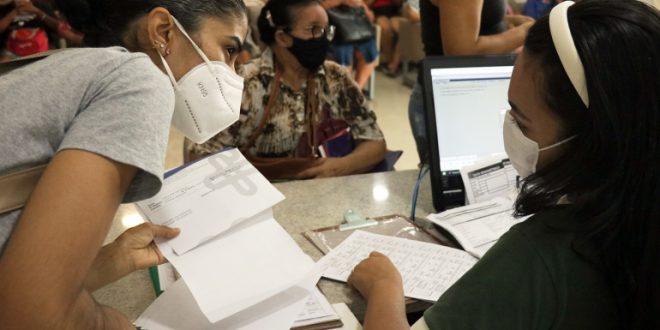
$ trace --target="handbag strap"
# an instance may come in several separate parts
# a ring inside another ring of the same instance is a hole
[[[32,192],[36,186],[47,165],[47,164],[38,166],[14,172],[6,175],[0,176],[0,214],[16,210],[22,208],[26,203]]]
[[[29,197],[36,186],[47,165],[47,164],[41,165],[3,175],[0,175],[0,214],[16,210],[22,208],[26,203]],[[25,57],[0,64],[0,76],[13,70],[44,58],[57,51],[50,51]]]
[[[267,123],[271,116],[273,108],[279,98],[280,92],[282,88],[282,83],[281,79],[282,73],[280,69],[276,69],[276,73],[272,84],[271,91],[268,101],[261,119],[254,132],[250,137],[245,145],[241,149],[241,151],[246,152],[255,145],[257,139],[260,137],[264,130]],[[314,153],[318,145],[315,137],[316,115],[317,111],[316,110],[317,104],[316,85],[313,78],[313,74],[310,73],[307,80],[307,90],[305,110],[306,121],[308,125],[308,142],[309,146]]]
[[[248,140],[248,142],[241,149],[246,151],[250,149],[255,144],[258,137],[262,134],[264,129],[267,122],[270,118],[270,114],[274,105],[279,97],[280,92],[281,88],[281,71],[277,69],[275,74],[271,89],[271,92],[266,106],[264,112],[261,117],[260,121],[255,130]]]

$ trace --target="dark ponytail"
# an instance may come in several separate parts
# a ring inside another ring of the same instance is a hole
[[[190,33],[195,33],[199,27],[201,17],[212,17],[225,20],[246,17],[246,7],[243,0],[55,0],[56,4],[70,23],[73,28],[85,34],[84,41],[86,46],[97,47],[118,45],[125,46],[125,37],[129,34],[132,23],[155,8],[162,7],[168,10],[183,26]]]
[[[321,4],[318,0],[269,0],[262,9],[257,21],[257,25],[261,41],[268,45],[274,44],[275,38],[275,32],[281,28],[289,28],[295,23],[296,19],[293,12],[296,9],[314,4],[319,5]]]

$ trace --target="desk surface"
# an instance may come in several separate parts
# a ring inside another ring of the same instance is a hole
[[[396,214],[410,215],[411,198],[418,171],[406,171],[359,175],[346,177],[279,183],[274,185],[286,196],[286,200],[274,207],[274,216],[305,252],[315,260],[321,259],[322,254],[301,234],[306,231],[340,224],[344,213],[348,209],[354,209],[368,217]],[[114,307],[132,319],[136,319],[151,303],[155,298],[148,272],[144,270],[135,272],[118,281],[96,291],[94,295],[99,302]],[[362,320],[366,306],[364,300],[355,292],[344,284],[322,279],[319,285],[331,303],[345,302],[358,319]],[[110,242],[126,229],[142,221],[133,205],[121,205],[106,241]],[[433,211],[430,185],[427,177],[421,187],[417,207],[417,217],[424,216]],[[428,303],[418,303],[408,307],[410,312],[428,307]]]

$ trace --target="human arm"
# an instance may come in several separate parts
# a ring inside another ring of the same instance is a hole
[[[436,0],[438,8],[440,12],[440,28],[442,32],[441,39],[445,55],[460,55],[493,54],[507,53],[512,52],[522,45],[527,33],[533,22],[526,22],[513,28],[498,34],[492,35],[479,35],[481,23],[481,13],[483,5],[483,0]]]
[[[340,176],[363,173],[372,168],[383,159],[386,151],[384,140],[364,140],[358,142],[357,147],[349,154],[343,157],[335,157],[319,158],[314,166],[300,172],[297,176],[298,179],[320,178]]]
[[[47,112],[68,117],[60,123],[67,131],[44,142],[55,149],[49,164],[22,213],[0,259],[0,323],[4,329],[99,328],[130,328],[130,322],[116,310],[97,304],[83,285],[97,256],[120,202],[129,202],[153,196],[160,188],[163,162],[173,103],[170,83],[145,55],[133,54],[117,49],[86,49],[54,54],[41,61],[57,63],[51,66],[65,70],[73,66],[62,66],[61,63],[83,63],[91,58],[96,60],[86,65],[75,64],[77,79],[69,79],[63,88],[51,88],[49,96],[62,101],[48,105]],[[57,123],[50,122],[45,126],[34,126],[41,130],[57,130]],[[52,79],[50,84],[45,80],[46,86],[55,86],[58,79]],[[54,70],[45,70],[53,75]]]
[[[0,260],[0,306],[0,324],[9,329],[43,328],[128,329],[132,327],[130,321],[118,311],[96,303],[84,285],[89,271],[105,237],[123,195],[136,173],[136,168],[81,150],[64,150],[54,156],[32,194],[23,212]]]
[[[385,255],[375,251],[370,254],[368,258],[359,263],[354,269],[348,279],[348,284],[360,292],[367,301],[367,307],[364,322],[364,330],[370,330],[375,329],[390,330],[409,329],[405,311],[405,303],[403,291],[403,286],[400,274],[392,263]]]
[[[171,239],[179,234],[179,230],[164,226],[147,223],[130,228],[123,233],[113,242],[102,247],[94,261],[85,281],[85,288],[91,292],[123,277],[136,270],[143,269],[161,264],[166,261],[154,243],[155,238]]]

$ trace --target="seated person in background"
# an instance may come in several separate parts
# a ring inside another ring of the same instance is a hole
[[[237,70],[245,79],[240,121],[203,144],[191,146],[189,158],[194,159],[227,147],[239,147],[252,163],[269,179],[297,179],[338,176],[366,172],[383,160],[385,153],[385,141],[376,121],[376,115],[368,109],[366,100],[358,87],[341,66],[325,60],[331,35],[326,12],[317,0],[270,0],[261,12],[258,23],[261,39],[268,46],[260,57]],[[344,132],[348,128],[347,138],[354,141],[354,149],[342,157],[321,157],[319,145],[333,135]]]
[[[333,40],[330,52],[333,60],[345,67],[349,74],[352,75],[355,68],[355,80],[362,91],[364,90],[370,77],[375,70],[379,53],[375,37],[358,43],[347,42],[343,42],[339,40]],[[331,9],[339,6],[360,7],[363,9],[368,19],[373,23],[375,18],[374,14],[362,0],[325,0],[321,2],[325,9]]]
[[[575,4],[564,2],[553,9],[550,15],[539,20],[530,30],[523,50],[516,62],[509,90],[511,109],[506,115],[504,126],[505,149],[514,166],[524,180],[515,205],[517,216],[534,215],[511,228],[479,261],[425,312],[418,329],[424,323],[431,329],[660,329],[660,202],[660,79],[660,12],[636,0],[583,0]],[[368,299],[364,330],[407,329],[401,276],[386,256],[375,252],[355,267],[348,281]]]
[[[396,27],[396,33],[398,34],[402,18],[413,24],[417,24],[421,21],[419,13],[419,0],[408,0],[403,4],[401,12],[403,17],[394,17],[393,21],[397,23],[392,25]],[[399,67],[401,63],[401,57],[400,38],[397,36],[394,50],[385,67],[385,73],[390,77],[395,77],[399,75]]]
[[[0,41],[3,48],[0,54],[0,61],[9,60],[42,52],[48,51],[50,48],[49,32],[53,32],[53,35],[67,39],[74,38],[70,41],[75,43],[75,36],[71,34],[71,30],[66,21],[59,19],[55,14],[54,6],[48,1],[39,1],[23,0],[7,1],[0,1],[0,29],[1,37]]]
[[[400,19],[402,16],[402,0],[367,0],[366,2],[375,15],[375,22],[381,28],[380,42],[381,66],[387,75],[392,77],[396,75],[396,68],[390,70],[389,64],[394,60],[396,60],[395,55],[396,40],[398,39],[398,35],[400,24]]]

